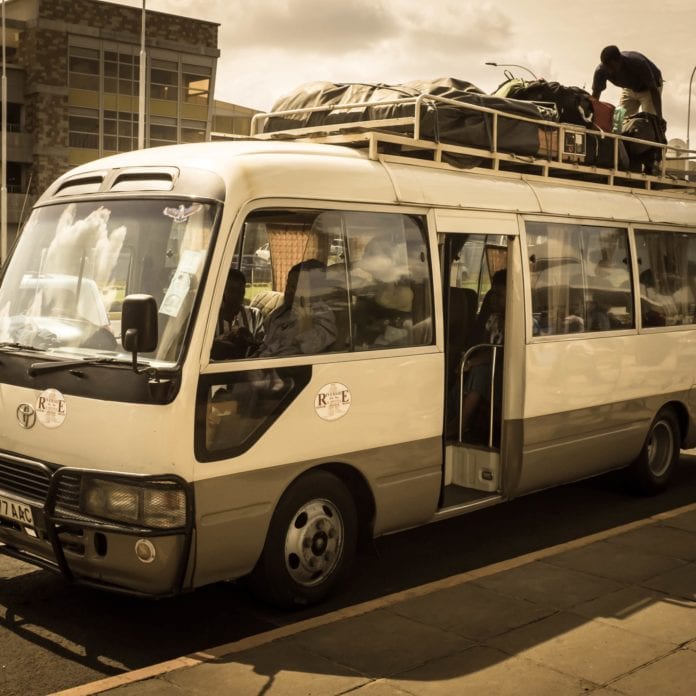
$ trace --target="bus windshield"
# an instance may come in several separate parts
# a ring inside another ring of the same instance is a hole
[[[89,357],[126,357],[120,338],[121,307],[125,295],[144,293],[154,297],[158,307],[159,347],[153,352],[139,355],[155,366],[173,365],[179,359],[213,236],[217,206],[206,203],[166,199],[132,200],[119,199],[46,206],[34,210],[23,231],[5,273],[0,291],[0,344],[11,344],[44,352]]]

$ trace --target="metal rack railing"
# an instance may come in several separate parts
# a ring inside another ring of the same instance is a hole
[[[675,188],[696,191],[696,173],[689,179],[689,162],[696,162],[696,151],[680,150],[677,157],[667,157],[667,149],[674,150],[670,145],[551,120],[533,118],[477,104],[468,103],[428,94],[375,102],[352,102],[257,114],[251,120],[251,137],[265,139],[308,140],[367,148],[370,157],[375,159],[384,155],[431,157],[436,161],[474,161],[468,167],[482,167],[495,170],[525,167],[528,173],[596,181],[603,183],[654,188]],[[437,129],[438,110],[444,107],[481,114],[489,128],[489,148],[440,140]],[[540,149],[533,155],[515,153],[509,148],[500,148],[500,119],[508,119],[531,124],[538,129]],[[622,166],[622,149],[632,144],[659,150],[657,171],[633,171]],[[600,165],[586,162],[588,146],[597,147],[606,140],[611,141],[612,159]],[[390,106],[413,109],[410,113],[392,118],[368,118],[372,110]],[[322,112],[332,114],[338,122],[302,126],[302,121]],[[297,120],[298,126],[273,130],[268,127],[270,119],[281,119],[286,123]],[[435,119],[434,136],[423,136],[423,120],[426,115]],[[680,162],[683,172],[669,167],[672,162]],[[477,98],[485,99],[488,95],[476,94]],[[517,101],[527,106],[531,102]]]

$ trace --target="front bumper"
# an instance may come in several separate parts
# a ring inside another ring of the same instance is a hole
[[[54,468],[44,463],[0,452],[0,495],[31,507],[33,520],[32,525],[0,516],[0,553],[62,574],[68,581],[130,594],[155,597],[176,594],[184,590],[192,547],[194,514],[192,486],[179,477],[171,475],[161,476],[128,475],[68,467]],[[79,494],[81,478],[86,475],[106,476],[131,484],[174,482],[185,492],[186,521],[184,526],[170,529],[160,529],[101,520],[81,513],[79,509]],[[154,551],[151,557],[143,559],[143,554],[136,554],[136,545]]]

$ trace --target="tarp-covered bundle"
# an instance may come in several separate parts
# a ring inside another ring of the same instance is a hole
[[[539,105],[486,94],[470,83],[453,78],[442,78],[433,80],[418,80],[395,85],[374,84],[313,82],[301,86],[275,103],[272,113],[323,106],[332,107],[324,110],[292,114],[275,115],[266,120],[264,131],[269,132],[289,129],[371,121],[393,120],[414,115],[414,103],[388,103],[396,100],[428,94],[466,104],[485,107],[509,114],[537,120],[550,121],[558,120],[554,109]],[[489,149],[493,147],[493,118],[492,114],[427,99],[423,104],[421,112],[420,131],[422,138],[450,144]],[[499,115],[497,129],[497,150],[525,155],[538,155],[544,137],[539,124]],[[387,123],[379,126],[384,129],[412,133],[412,126],[391,126]],[[366,103],[365,106],[345,108],[347,104]]]

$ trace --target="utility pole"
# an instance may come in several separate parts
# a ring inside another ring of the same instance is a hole
[[[142,10],[141,31],[141,47],[139,57],[139,110],[138,133],[138,149],[143,149],[145,145],[145,117],[146,95],[146,58],[145,43],[146,21],[146,0],[143,0]]]
[[[7,257],[8,246],[7,213],[7,92],[6,59],[5,14],[5,0],[2,0],[2,66],[1,89],[1,122],[2,136],[1,140],[0,189],[0,267],[4,263]]]

